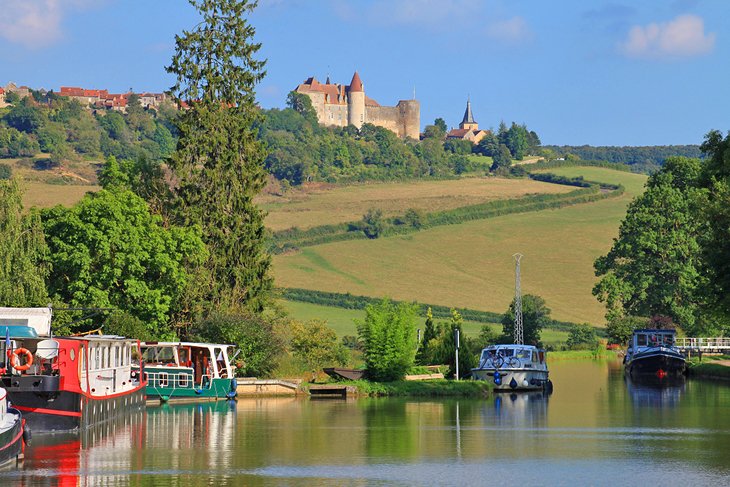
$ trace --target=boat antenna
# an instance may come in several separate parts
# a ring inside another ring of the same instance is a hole
[[[523,328],[522,305],[522,301],[520,269],[520,262],[523,255],[518,253],[513,255],[515,262],[515,302],[514,311],[515,315],[514,328],[514,344],[523,344]]]

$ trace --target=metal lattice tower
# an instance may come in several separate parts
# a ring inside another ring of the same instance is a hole
[[[514,310],[515,314],[514,331],[514,344],[523,344],[523,330],[522,307],[521,280],[520,273],[520,261],[523,256],[518,253],[513,255],[515,262],[515,305]]]

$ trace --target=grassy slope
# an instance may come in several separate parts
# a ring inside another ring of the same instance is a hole
[[[386,216],[402,215],[408,208],[415,208],[430,212],[502,199],[515,198],[537,193],[564,193],[574,189],[535,181],[522,181],[500,178],[473,177],[454,180],[429,180],[389,183],[378,183],[344,186],[327,189],[311,190],[292,190],[283,197],[265,195],[257,199],[269,213],[266,220],[267,227],[275,231],[296,227],[303,229],[314,226],[360,220],[369,208],[380,208]]]
[[[24,191],[23,200],[24,208],[38,207],[43,208],[50,207],[60,204],[66,206],[71,206],[77,202],[88,192],[98,191],[100,187],[96,184],[95,163],[91,161],[68,162],[65,167],[48,170],[37,170],[32,167],[33,159],[0,159],[0,163],[9,165],[12,169],[13,175],[21,180]],[[41,154],[35,159],[42,159],[47,156]]]
[[[590,293],[595,279],[592,266],[594,259],[607,252],[630,200],[641,191],[646,176],[600,168],[563,168],[551,171],[568,177],[581,175],[588,179],[623,184],[627,190],[623,196],[594,203],[534,213],[513,215],[458,225],[440,227],[411,235],[368,241],[362,240],[336,243],[307,248],[297,253],[275,256],[274,267],[277,285],[376,296],[388,295],[396,299],[413,300],[501,312],[506,309],[513,296],[514,265],[511,257],[516,251],[524,254],[522,269],[523,293],[535,293],[545,298],[555,319],[602,324],[604,309]]]

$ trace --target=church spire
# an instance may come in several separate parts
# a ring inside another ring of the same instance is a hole
[[[468,97],[466,108],[463,119],[461,123],[462,125],[465,124],[475,124],[477,123],[474,119],[471,108],[470,100]]]

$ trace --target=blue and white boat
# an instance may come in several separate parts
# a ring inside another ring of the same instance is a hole
[[[478,367],[472,369],[472,376],[477,380],[492,380],[495,391],[516,391],[545,390],[549,393],[552,392],[552,383],[549,379],[549,373],[546,361],[546,351],[531,345],[517,344],[500,344],[489,346],[483,349],[480,358]]]

